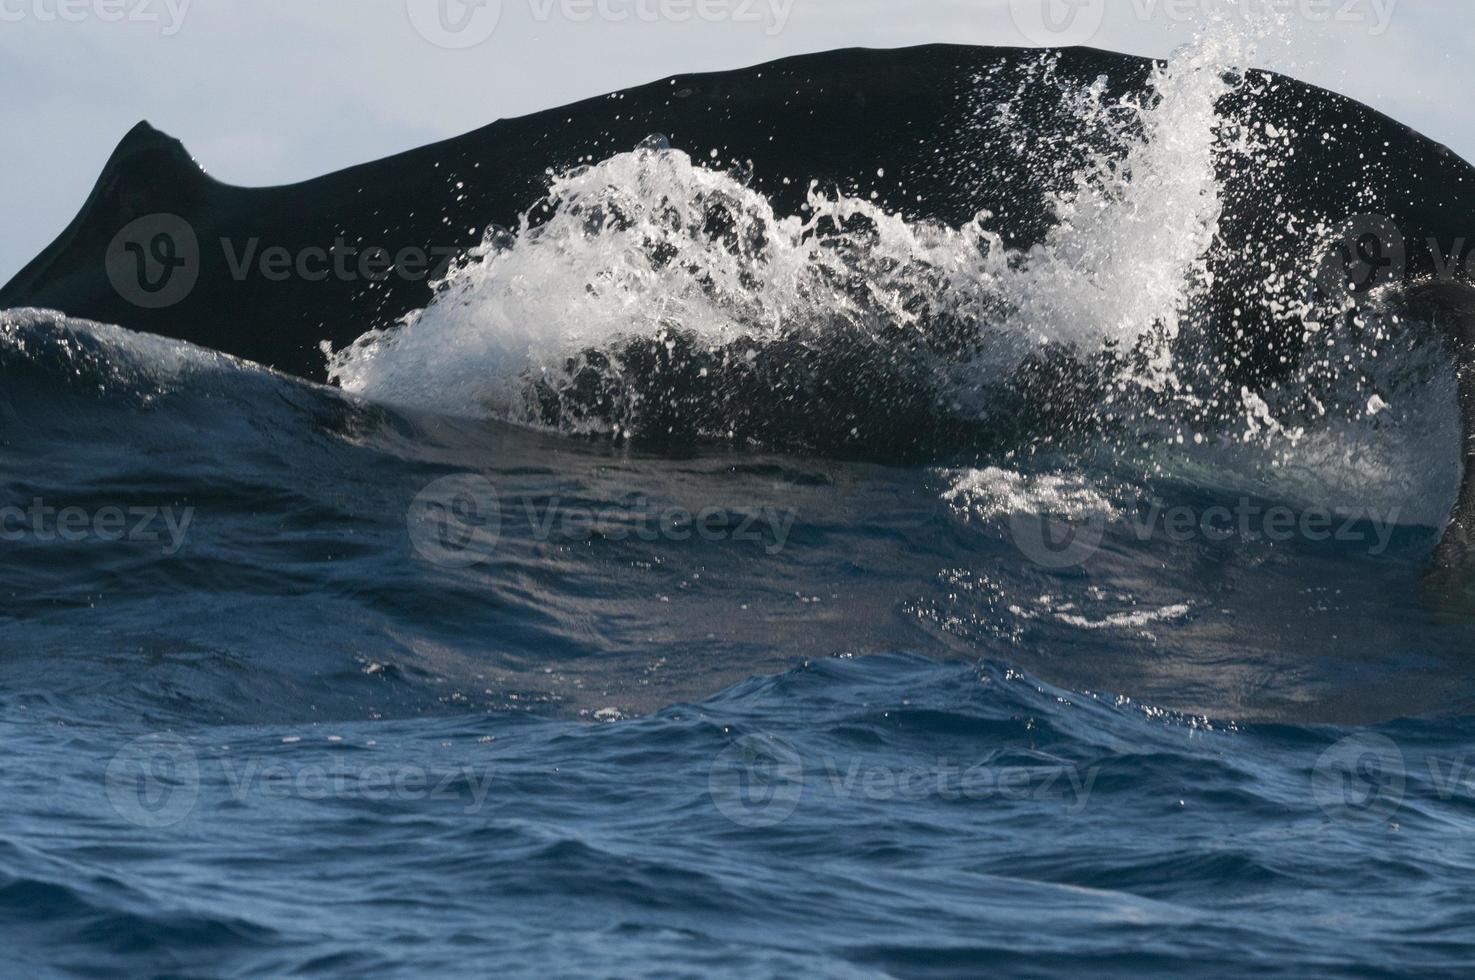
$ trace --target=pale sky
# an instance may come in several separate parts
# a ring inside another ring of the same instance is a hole
[[[0,177],[0,282],[7,279],[59,233],[80,207],[117,140],[141,118],[180,138],[208,172],[228,182],[257,185],[298,181],[474,129],[487,123],[683,72],[734,68],[795,54],[849,46],[895,47],[937,41],[1021,46],[1041,39],[1040,2],[1048,2],[1062,19],[1073,2],[1087,6],[1063,36],[1084,33],[1094,46],[1162,57],[1190,39],[1211,7],[1243,12],[1268,0],[479,0],[481,9],[451,0],[0,0]],[[1287,27],[1258,51],[1257,66],[1275,68],[1366,101],[1475,160],[1475,4],[1467,0],[1273,0],[1288,9]],[[456,34],[442,27],[441,12],[470,25]],[[1094,31],[1092,3],[1105,5],[1104,22]]]

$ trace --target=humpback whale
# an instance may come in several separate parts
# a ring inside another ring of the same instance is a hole
[[[535,225],[552,176],[659,139],[708,166],[734,169],[781,214],[802,214],[816,186],[867,200],[907,220],[958,228],[984,216],[1004,247],[1022,253],[1044,241],[1057,221],[1053,202],[1096,138],[1061,116],[1062,91],[1088,92],[1099,104],[1128,106],[1150,89],[1161,62],[1086,48],[1056,50],[933,45],[899,50],[852,49],[795,57],[741,70],[679,76],[524,117],[500,120],[470,134],[290,186],[243,189],[207,177],[179,142],[141,122],[118,146],[75,220],[0,292],[0,308],[37,307],[195,343],[314,381],[328,380],[327,349],[341,350],[369,331],[385,330],[430,303],[447,268],[486,241],[487,228]],[[1196,345],[1183,360],[1225,387],[1255,390],[1295,381],[1289,369],[1316,339],[1307,319],[1362,315],[1373,306],[1431,324],[1458,365],[1466,448],[1464,485],[1435,559],[1435,574],[1453,582],[1469,566],[1475,517],[1475,374],[1470,348],[1475,299],[1463,250],[1475,237],[1475,169],[1446,148],[1362,104],[1287,77],[1259,71],[1232,71],[1217,107],[1227,141],[1259,145],[1259,166],[1227,152],[1217,164],[1222,202],[1196,314],[1210,328],[1182,342]]]

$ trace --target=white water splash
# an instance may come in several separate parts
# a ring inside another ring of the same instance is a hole
[[[1223,68],[1243,63],[1244,49],[1235,34],[1211,35],[1183,49],[1166,67],[1154,69],[1146,100],[1104,104],[1102,83],[1076,97],[1076,114],[1083,120],[1108,123],[1125,147],[1124,155],[1098,154],[1074,178],[1074,191],[1055,202],[1058,221],[1045,242],[1029,251],[1021,273],[1004,281],[1010,303],[1019,310],[1018,325],[1048,339],[1074,343],[1088,351],[1110,340],[1129,343],[1150,330],[1157,334],[1155,370],[1169,371],[1168,343],[1177,336],[1189,290],[1206,285],[1206,257],[1216,237],[1222,205],[1215,163],[1226,150],[1215,106],[1232,89]],[[1125,115],[1135,135],[1123,138]]]
[[[1112,519],[1120,513],[1118,507],[1084,476],[1077,474],[1028,474],[996,467],[986,467],[946,473],[950,486],[941,496],[966,517],[987,520],[1026,514],[1050,513],[1069,520]]]
[[[1057,222],[1044,241],[1024,254],[1007,251],[985,212],[960,229],[904,220],[868,200],[809,191],[803,215],[782,215],[737,175],[707,168],[681,152],[650,145],[559,176],[514,234],[497,229],[449,274],[429,308],[331,355],[330,376],[347,390],[370,398],[458,415],[538,423],[534,384],[568,375],[586,351],[603,351],[619,384],[618,344],[637,338],[672,348],[677,335],[711,349],[793,342],[816,348],[845,333],[881,346],[928,345],[929,322],[961,323],[963,336],[938,358],[937,375],[952,409],[984,417],[990,408],[983,394],[1008,383],[1027,356],[1048,346],[1086,357],[1106,349],[1144,351],[1148,360],[1121,383],[1170,394],[1173,403],[1128,438],[1165,468],[1198,470],[1239,486],[1269,489],[1279,483],[1307,499],[1348,498],[1352,508],[1367,506],[1370,480],[1397,498],[1428,501],[1416,520],[1437,522],[1452,476],[1441,468],[1430,490],[1416,458],[1452,459],[1457,432],[1444,380],[1398,393],[1391,381],[1372,399],[1364,381],[1343,400],[1378,410],[1344,424],[1330,417],[1308,433],[1303,410],[1285,408],[1272,392],[1243,392],[1243,431],[1212,432],[1202,417],[1203,394],[1178,383],[1170,345],[1185,327],[1192,298],[1209,287],[1206,257],[1218,234],[1222,202],[1216,170],[1229,155],[1237,166],[1256,166],[1257,154],[1273,153],[1283,133],[1227,132],[1216,108],[1253,55],[1256,38],[1276,31],[1274,17],[1247,26],[1239,17],[1211,29],[1154,72],[1146,95],[1112,102],[1102,84],[1062,94],[1065,112],[1106,143],[1050,202]],[[1387,357],[1380,363],[1335,365],[1348,377],[1371,368],[1395,379],[1405,366]],[[1054,84],[1048,56],[1040,66],[1040,84]],[[1114,394],[1096,412],[1115,419]],[[711,231],[712,214],[721,214],[722,231]],[[775,410],[781,411],[787,396],[774,391]]]
[[[1223,43],[1201,43],[1155,74],[1141,101],[1107,103],[1102,85],[1066,96],[1083,123],[1111,133],[1112,146],[1095,156],[1053,204],[1058,222],[1046,241],[1025,255],[1007,253],[984,213],[962,230],[905,221],[865,200],[810,191],[805,216],[783,216],[734,175],[704,168],[679,151],[645,147],[557,177],[543,206],[552,216],[535,228],[528,215],[516,235],[494,229],[469,259],[451,272],[431,306],[395,329],[367,336],[331,358],[330,375],[346,389],[380,400],[459,414],[524,418],[527,382],[586,350],[677,329],[712,347],[744,339],[822,338],[825,331],[854,330],[870,335],[920,330],[917,306],[980,324],[966,380],[1002,381],[1029,351],[1050,343],[1089,353],[1111,343],[1129,346],[1151,332],[1162,343],[1175,336],[1186,292],[1201,276],[1221,208],[1214,169],[1218,144],[1215,102],[1230,89],[1217,66],[1231,56]],[[826,232],[859,217],[869,229],[864,237]],[[731,223],[724,234],[711,235],[708,218],[715,208]],[[860,297],[843,285],[860,278],[866,286]]]

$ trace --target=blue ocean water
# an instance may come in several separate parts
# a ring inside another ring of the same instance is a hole
[[[6,507],[0,581],[0,926],[9,974],[28,976],[1032,976],[1466,977],[1472,964],[1475,797],[1469,621],[1428,611],[1419,584],[1437,529],[1416,515],[1341,515],[1322,532],[1274,536],[1263,516],[1299,504],[1283,486],[1249,492],[1199,459],[1144,467],[1085,457],[976,458],[905,467],[713,449],[677,455],[375,406],[174,343],[46,316],[10,313],[0,322],[0,506]],[[1222,513],[1254,523],[1253,533],[1137,533],[1131,513]],[[1038,514],[1110,497],[1114,519],[1032,539]]]

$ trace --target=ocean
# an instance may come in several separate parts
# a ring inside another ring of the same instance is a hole
[[[0,717],[6,745],[0,825],[0,917],[12,968],[25,976],[393,976],[515,974],[815,976],[1101,975],[1464,976],[1475,935],[1464,892],[1475,866],[1461,844],[1475,827],[1468,627],[1426,614],[1416,586],[1435,528],[1332,521],[1326,540],[1195,536],[1140,533],[1152,510],[1107,524],[1088,570],[1064,567],[996,498],[1056,485],[1062,467],[895,467],[724,450],[671,456],[508,425],[394,411],[179,344],[33,313],[3,317],[3,484],[17,511],[7,514]],[[1133,488],[1169,512],[1245,507],[1237,492],[1162,477]]]

